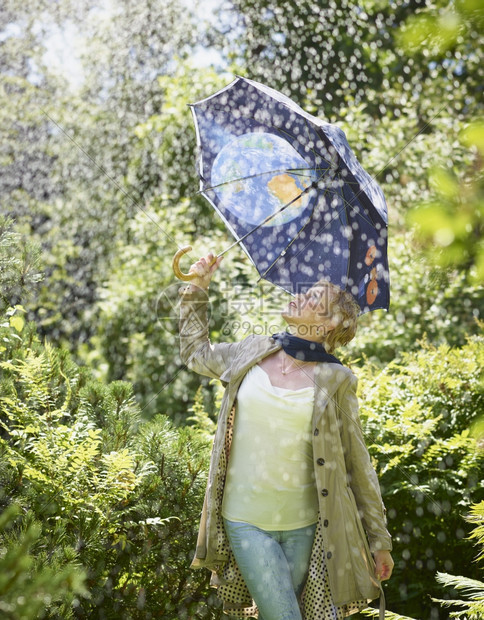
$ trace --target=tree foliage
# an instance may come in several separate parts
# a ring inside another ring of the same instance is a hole
[[[148,0],[136,6],[136,15],[126,3],[115,3],[104,9],[94,1],[52,3],[37,0],[28,6],[11,2],[0,15],[2,87],[0,93],[2,104],[2,165],[0,213],[12,215],[22,227],[22,232],[37,240],[44,249],[42,270],[49,280],[49,287],[39,286],[36,302],[28,305],[29,318],[35,319],[43,333],[58,343],[68,342],[73,351],[95,333],[96,315],[95,302],[119,243],[129,243],[128,221],[154,196],[163,193],[163,171],[156,160],[156,145],[149,144],[141,151],[135,128],[161,106],[164,95],[156,76],[170,74],[173,55],[183,56],[194,39],[190,13],[178,2],[162,4]],[[77,91],[71,89],[65,77],[57,73],[46,63],[45,54],[49,38],[71,25],[85,41],[80,61],[85,76]]]

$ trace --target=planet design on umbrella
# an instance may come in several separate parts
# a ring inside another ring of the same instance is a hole
[[[211,183],[224,209],[228,211],[235,217],[255,226],[264,222],[264,226],[282,226],[303,215],[310,202],[309,188],[317,178],[317,174],[288,142],[273,134],[260,132],[241,135],[231,141],[222,148],[214,160],[211,172]]]

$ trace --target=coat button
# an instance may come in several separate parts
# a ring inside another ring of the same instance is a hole
[[[321,493],[322,495],[322,496],[326,497],[328,494],[328,490],[326,489],[322,489]]]
[[[317,427],[314,431],[314,435],[317,436],[319,434],[319,430]]]
[[[323,466],[325,464],[325,460],[322,458],[318,458],[317,460],[317,464],[321,466]]]
[[[329,522],[326,518],[323,522],[323,526],[326,527],[328,527],[329,523]]]
[[[331,559],[332,555],[332,552],[329,551],[326,555],[327,558],[330,559]]]

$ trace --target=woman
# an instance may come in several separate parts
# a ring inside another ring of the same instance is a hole
[[[381,593],[380,581],[390,578],[393,566],[390,536],[386,528],[385,512],[378,483],[361,431],[356,394],[356,376],[325,350],[349,342],[355,334],[358,308],[351,295],[324,281],[289,303],[282,313],[290,333],[271,336],[250,336],[238,343],[210,344],[206,314],[208,285],[221,260],[210,254],[190,266],[196,278],[181,292],[180,330],[181,356],[187,366],[200,374],[220,379],[225,388],[213,447],[207,487],[193,567],[206,567],[212,571],[212,585],[217,586],[226,613],[238,618],[257,617],[261,620],[319,620],[342,618],[361,609]]]

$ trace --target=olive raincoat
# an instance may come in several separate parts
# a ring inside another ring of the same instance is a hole
[[[381,587],[374,575],[374,561],[371,553],[377,550],[392,550],[391,538],[386,528],[385,511],[376,474],[371,464],[360,424],[356,393],[357,379],[351,370],[338,364],[323,363],[316,365],[314,376],[315,392],[312,428],[315,476],[319,501],[319,517],[302,604],[306,620],[322,620],[328,617],[324,611],[328,595],[338,610],[338,618],[357,611],[379,596]],[[257,609],[241,576],[232,554],[224,531],[221,510],[226,469],[229,456],[238,387],[248,370],[264,358],[282,348],[271,337],[252,335],[237,343],[211,344],[208,337],[207,294],[200,289],[187,289],[180,290],[180,340],[181,358],[189,368],[200,374],[221,380],[225,387],[212,453],[207,485],[193,567],[206,567],[212,571],[212,585],[217,587],[226,612],[239,618],[257,616]]]

